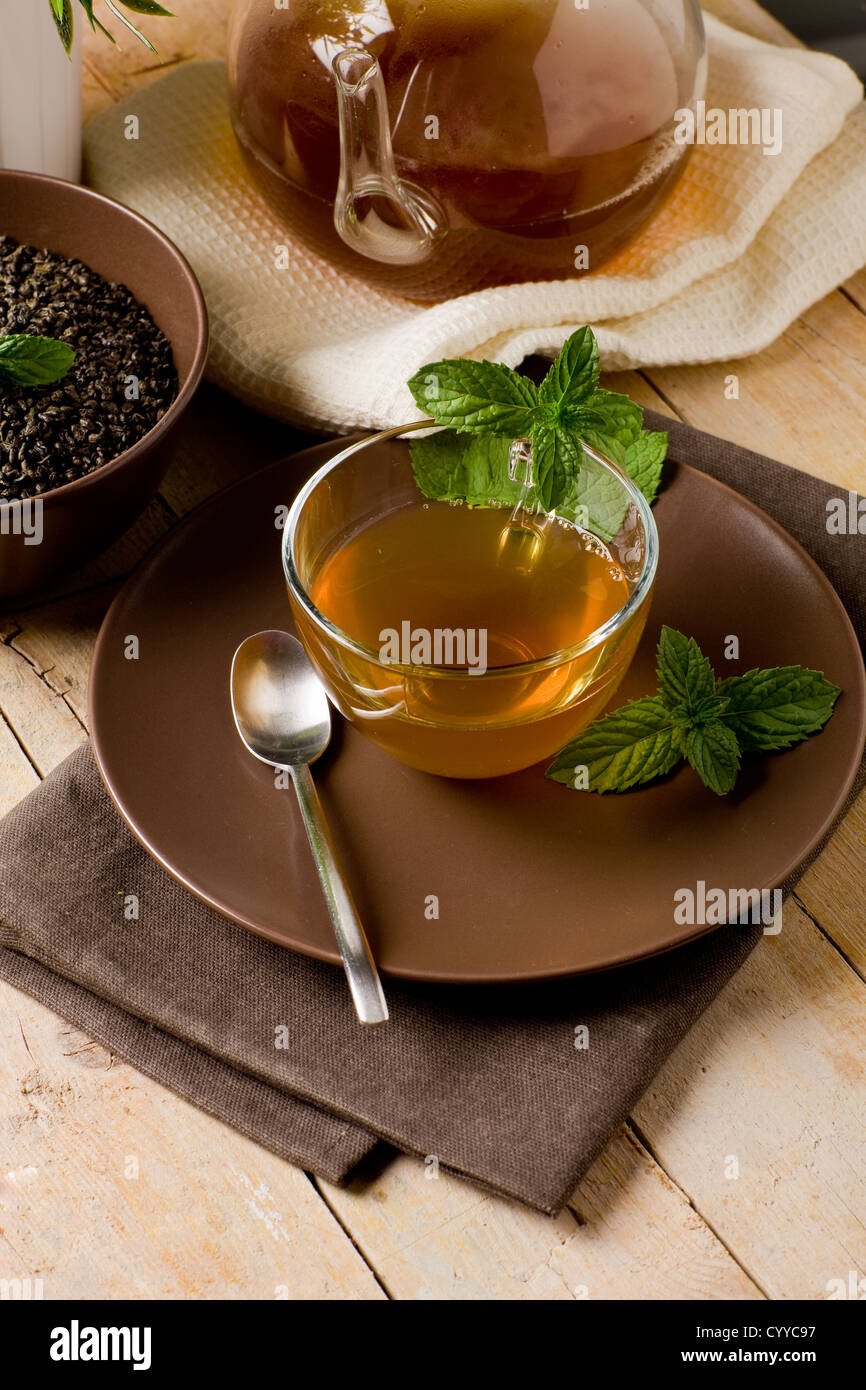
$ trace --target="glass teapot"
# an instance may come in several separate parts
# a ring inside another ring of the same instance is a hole
[[[689,148],[676,140],[677,113],[702,97],[705,73],[703,25],[697,0],[235,0],[229,34],[229,71],[235,132],[254,179],[291,233],[349,272],[395,293],[428,302],[506,282],[566,278],[596,269],[640,229],[678,178]]]

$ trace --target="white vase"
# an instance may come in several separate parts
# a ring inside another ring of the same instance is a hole
[[[66,55],[51,13],[49,0],[0,0],[0,167],[32,171],[78,181],[81,173],[81,23],[85,22],[83,10],[75,3],[75,40],[70,57]]]

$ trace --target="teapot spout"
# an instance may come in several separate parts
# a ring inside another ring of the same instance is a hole
[[[394,160],[384,79],[377,59],[363,48],[346,48],[336,55],[332,63],[338,98],[340,145],[340,174],[334,212],[334,225],[344,244],[367,258],[396,265],[412,265],[426,260],[447,228],[446,214],[436,199],[412,183],[398,177]]]

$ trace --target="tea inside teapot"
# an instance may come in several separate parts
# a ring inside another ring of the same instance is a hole
[[[639,229],[676,179],[687,150],[674,139],[675,112],[701,96],[703,32],[695,0],[284,0],[237,0],[231,30],[230,71],[236,130],[249,167],[287,226],[316,250],[369,281],[418,299],[434,299],[514,280],[567,278],[597,267]],[[349,50],[370,55],[363,87],[340,82],[340,58]]]

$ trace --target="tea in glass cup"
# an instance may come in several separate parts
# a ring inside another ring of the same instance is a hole
[[[338,710],[363,733],[408,765],[439,775],[474,778],[506,774],[552,756],[603,711],[629,667],[646,621],[657,559],[657,535],[648,502],[619,468],[592,451],[595,466],[607,469],[622,491],[622,525],[607,543],[574,522],[525,510],[441,502],[425,498],[416,483],[406,436],[424,423],[353,444],[317,472],[296,498],[283,532],[283,562],[296,629]]]

